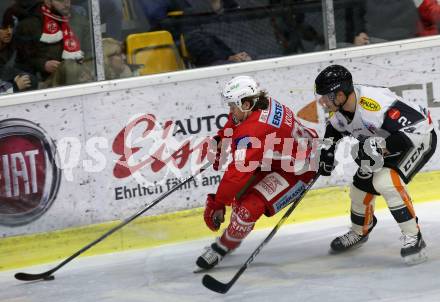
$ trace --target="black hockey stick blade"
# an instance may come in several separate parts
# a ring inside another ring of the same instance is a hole
[[[23,281],[27,281],[46,280],[54,280],[54,276],[52,274],[52,270],[46,272],[38,274],[32,274],[20,272],[21,273],[16,273],[14,277],[18,280]]]
[[[226,284],[219,281],[211,276],[207,274],[203,276],[202,280],[202,284],[207,288],[218,293],[224,294],[227,293],[233,284],[233,282],[226,283]]]

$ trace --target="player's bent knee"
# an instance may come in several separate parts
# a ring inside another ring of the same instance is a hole
[[[374,174],[373,179],[373,185],[376,191],[382,195],[385,195],[391,191],[391,192],[396,190],[396,189],[391,178],[391,169],[387,168],[384,168]]]
[[[239,219],[245,222],[255,222],[264,214],[265,210],[265,201],[258,193],[251,191],[240,200],[233,205],[233,214],[235,213]]]

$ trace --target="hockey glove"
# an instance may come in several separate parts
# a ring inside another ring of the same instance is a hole
[[[330,146],[328,145],[325,147],[321,149],[320,157],[319,162],[319,166],[318,173],[323,176],[330,176],[335,167],[335,150],[336,146],[330,142]]]
[[[324,150],[321,154],[319,165],[318,173],[323,176],[330,176],[332,172],[334,169],[334,153]]]
[[[204,213],[204,218],[205,222],[209,229],[213,231],[215,231],[219,230],[220,226],[224,221],[225,209],[225,205],[215,200],[215,194],[208,194]]]
[[[338,144],[339,140],[343,138],[343,134],[334,128],[330,121],[326,126],[325,134],[324,135],[324,139],[321,144],[320,149],[321,150],[319,164],[318,173],[323,176],[330,176],[336,165],[335,159],[335,155],[336,145]]]

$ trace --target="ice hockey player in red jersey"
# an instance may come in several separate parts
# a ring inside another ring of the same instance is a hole
[[[295,119],[292,110],[273,99],[267,96],[266,92],[261,90],[255,80],[248,76],[239,76],[234,78],[226,84],[222,92],[223,101],[229,106],[230,112],[228,121],[215,138],[218,143],[214,169],[218,169],[224,154],[229,152],[232,156],[232,161],[228,164],[217,190],[216,194],[208,194],[204,214],[205,223],[213,231],[218,231],[224,219],[226,205],[232,207],[230,222],[220,237],[206,249],[196,262],[197,266],[203,269],[211,269],[221,261],[223,257],[238,247],[242,241],[252,230],[257,220],[263,215],[272,216],[289,204],[303,190],[316,174],[317,166],[314,170],[310,161],[313,147],[311,141],[318,136],[315,131],[304,126]]]
[[[329,177],[335,165],[334,153],[337,142],[345,135],[349,135],[359,140],[359,148],[355,160],[360,166],[353,178],[353,182],[350,189],[351,207],[351,228],[349,232],[334,239],[331,243],[331,251],[337,253],[358,247],[367,241],[369,234],[378,222],[374,214],[374,203],[376,196],[382,195],[402,232],[403,245],[401,249],[401,255],[406,264],[417,264],[427,259],[424,249],[426,245],[422,237],[411,199],[406,189],[406,185],[419,170],[424,166],[434,153],[437,145],[437,139],[429,112],[426,108],[403,100],[387,88],[353,84],[351,73],[344,66],[332,65],[323,70],[314,81],[318,101],[332,113],[326,128],[324,138],[333,138],[333,144],[327,151],[321,150],[319,174]]]

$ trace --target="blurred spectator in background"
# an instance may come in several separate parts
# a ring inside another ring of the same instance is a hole
[[[8,2],[13,4],[9,7],[13,13],[13,14],[17,19],[17,21],[21,20],[24,18],[29,16],[33,8],[43,2],[43,0],[16,0]]]
[[[106,80],[125,78],[130,77],[134,75],[127,63],[125,54],[123,49],[123,45],[121,42],[111,38],[103,38],[104,64],[105,76]]]
[[[354,19],[354,24],[355,28],[353,42],[356,46],[372,43],[412,38],[416,36],[418,17],[417,9],[413,0],[389,0],[385,1],[379,0],[356,0]]]
[[[50,75],[43,84],[43,88],[47,88],[63,86],[68,85],[78,84],[91,82],[95,80],[93,69],[93,62],[89,60],[79,63],[75,60],[68,59],[62,61],[55,72]]]
[[[245,52],[234,53],[220,38],[208,32],[200,31],[193,31],[185,35],[185,43],[192,62],[196,67],[200,67],[216,65],[239,62],[243,62],[252,60],[251,56]]]
[[[184,0],[140,0],[140,3],[143,9],[145,15],[149,22],[151,29],[151,31],[161,29],[160,23],[163,19],[167,18],[168,13],[172,11],[183,11],[187,7],[191,6]]]
[[[420,19],[418,26],[418,36],[426,36],[435,35],[439,34],[440,18],[440,0],[416,0],[418,5],[418,11]]]
[[[284,54],[286,55],[316,51],[324,48],[324,37],[320,34],[309,24],[305,20],[305,13],[295,11],[294,3],[299,1],[295,0],[277,0],[279,1],[272,0],[271,5],[276,4],[280,5],[284,8],[282,13],[279,17],[273,16],[271,18],[271,22],[274,29],[275,35],[276,38],[284,50]]]
[[[75,14],[81,15],[84,17],[88,18],[89,14],[89,0],[71,0],[71,12]],[[111,0],[106,0],[109,1]]]
[[[12,41],[14,25],[14,18],[11,10],[9,8],[3,15],[0,31],[0,66],[2,67],[13,57],[14,53],[14,49],[12,46]]]
[[[16,76],[15,76],[11,83],[11,81],[7,81],[0,79],[0,94],[6,94],[20,92],[28,90],[32,87],[34,82],[32,80],[36,81],[36,79],[32,79],[32,76],[28,74],[21,74]]]
[[[123,40],[122,33],[122,27],[123,15],[122,13],[123,9],[122,4],[122,0],[100,0],[99,3],[101,19],[101,24],[105,26],[104,37],[111,37],[117,40]]]
[[[223,13],[226,8],[226,10],[231,9],[236,9],[240,8],[239,4],[234,0],[210,0],[212,9],[215,13],[219,14]]]
[[[46,80],[50,74],[54,73],[60,65],[62,60],[69,59],[73,59],[79,62],[85,59],[90,59],[92,55],[90,30],[90,25],[87,19],[71,10],[71,4],[70,0],[44,0],[42,4],[40,1],[35,1],[28,10],[28,15],[19,22],[16,29],[17,49],[17,57],[16,62],[18,67],[25,71],[39,76],[42,81]]]
[[[123,0],[99,0],[100,18],[101,25],[103,30],[103,37],[111,37],[120,40],[122,39],[123,8],[122,4]],[[72,11],[77,14],[81,15],[87,18],[91,18],[90,7],[91,4],[89,0],[72,0]]]
[[[13,32],[17,18],[14,14],[14,10],[12,6],[4,11],[3,17],[1,22],[0,35],[0,93],[7,93],[18,92],[37,88],[38,84],[37,78],[20,70],[15,67],[15,60],[16,52],[13,43]]]

